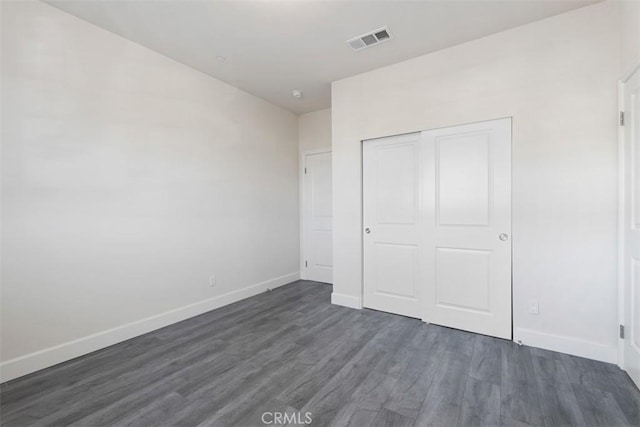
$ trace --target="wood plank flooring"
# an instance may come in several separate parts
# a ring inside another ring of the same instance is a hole
[[[369,310],[356,310],[330,305],[331,286],[312,282],[300,281],[30,375],[0,385],[0,424],[9,426],[260,426],[264,412],[285,414],[290,425],[305,421],[305,414],[310,412],[313,426],[455,426],[459,425],[640,426],[640,392],[617,366],[514,344],[510,342],[423,323],[415,319]],[[268,414],[264,420],[271,423],[274,417]]]

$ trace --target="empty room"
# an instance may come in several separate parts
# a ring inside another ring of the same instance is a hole
[[[333,426],[640,426],[640,0],[0,0],[0,426],[47,426]]]

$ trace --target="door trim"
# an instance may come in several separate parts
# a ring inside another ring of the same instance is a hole
[[[624,295],[625,291],[624,286],[625,245],[626,241],[625,236],[625,217],[626,199],[625,195],[626,191],[625,180],[625,161],[626,157],[624,128],[618,120],[618,255],[617,265],[618,297],[618,324],[624,324],[624,304],[625,300]],[[625,82],[633,76],[633,72],[625,81],[621,80],[618,83],[618,119],[624,108],[624,97],[625,93],[624,86]],[[624,340],[618,336],[617,345],[617,365],[622,369],[624,366]]]
[[[306,163],[307,156],[332,152],[332,148],[322,148],[318,149],[307,150],[300,152],[299,165],[299,198],[300,202],[299,209],[299,223],[300,245],[299,255],[300,255],[299,265],[300,271],[300,278],[303,280],[307,280],[305,264],[306,254],[306,239],[305,235],[306,223],[304,212],[307,197],[304,184]]]

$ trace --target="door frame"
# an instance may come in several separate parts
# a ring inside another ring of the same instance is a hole
[[[619,119],[620,115],[624,109],[624,80],[618,81],[618,183],[618,261],[617,265],[618,271],[618,324],[623,324],[624,320],[624,277],[625,237],[625,217],[626,199],[625,194],[626,190],[625,181],[625,161],[626,157],[625,144],[624,127],[620,125]],[[624,340],[618,336],[617,343],[618,354],[617,363],[620,368],[624,368]]]
[[[640,62],[631,71],[631,72],[618,82],[618,173],[618,261],[617,265],[618,281],[618,325],[624,325],[625,317],[625,281],[626,235],[625,231],[626,219],[626,210],[627,204],[625,178],[626,171],[625,164],[627,154],[626,150],[625,129],[620,122],[620,115],[624,112],[625,102],[625,84],[640,71]],[[623,370],[625,365],[624,358],[624,341],[618,333],[617,342],[617,365]],[[626,332],[630,333],[631,326],[625,325]]]
[[[319,154],[331,153],[332,149],[330,147],[300,151],[299,162],[299,198],[300,202],[299,211],[300,255],[299,265],[300,271],[300,278],[303,280],[307,280],[305,264],[306,254],[306,237],[305,233],[307,222],[304,214],[304,210],[306,203],[308,197],[305,190],[305,173],[307,156]]]
[[[372,141],[383,138],[406,135],[418,132],[441,129],[458,126],[473,124],[502,119],[511,119],[511,130],[510,128],[511,137],[510,141],[511,147],[510,166],[511,172],[510,177],[511,204],[510,208],[511,222],[510,236],[511,254],[510,260],[511,264],[511,276],[510,280],[511,288],[511,301],[510,305],[511,327],[511,336],[510,341],[514,341],[514,305],[513,301],[514,295],[513,266],[514,241],[513,212],[513,150],[514,138],[513,129],[514,115],[502,116],[504,117],[488,118],[466,123],[458,123],[419,130],[405,131],[397,134],[393,134],[374,137],[364,139],[360,139],[360,192],[361,196],[360,205],[360,236],[361,252],[360,265],[362,281],[360,291],[359,309],[364,308],[365,277],[364,270],[364,235],[363,231],[364,223],[364,144],[368,141]],[[427,320],[423,317],[421,321],[428,324]]]

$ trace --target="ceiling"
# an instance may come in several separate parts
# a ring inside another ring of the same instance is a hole
[[[101,27],[296,113],[310,112],[330,106],[330,82],[428,53],[591,4],[598,0],[509,0],[487,1],[482,0],[396,1],[324,1],[320,0],[204,1],[178,0],[153,1],[81,0],[50,0],[46,2]],[[344,42],[353,37],[387,25],[395,38],[390,41],[355,53]],[[295,88],[304,92],[303,99],[296,99],[290,94]],[[227,59],[220,62],[218,55]]]

